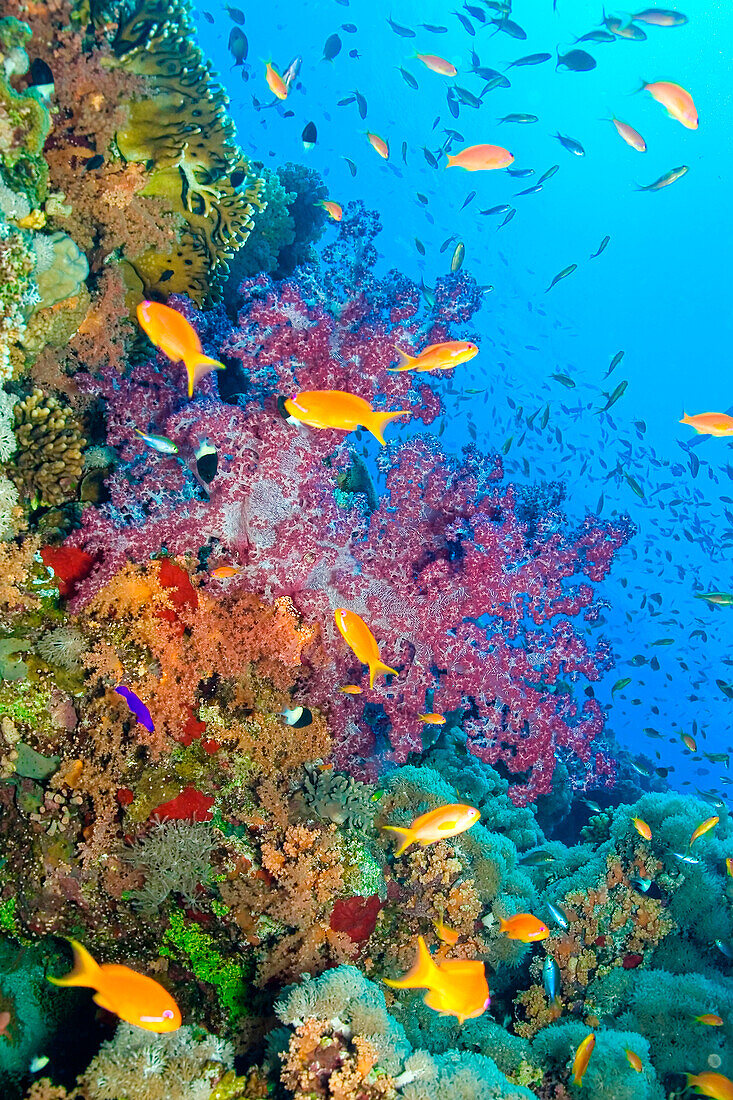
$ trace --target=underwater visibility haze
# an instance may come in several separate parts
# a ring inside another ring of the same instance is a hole
[[[729,381],[733,7],[709,0],[617,10],[588,0],[376,0],[227,4],[213,0],[0,0],[0,1100],[733,1100],[733,829],[729,812],[733,657],[733,392]]]

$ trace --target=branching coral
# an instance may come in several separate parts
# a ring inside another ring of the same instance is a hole
[[[34,507],[40,504],[58,504],[68,499],[82,474],[82,451],[86,443],[81,426],[70,411],[66,409],[53,397],[36,388],[30,394],[15,405],[14,412],[17,450],[6,468],[7,475],[14,483],[19,491]]]
[[[158,912],[162,904],[173,894],[179,895],[187,905],[195,907],[197,891],[209,883],[213,873],[210,857],[218,842],[210,826],[202,822],[171,821],[155,823],[152,830],[121,851],[120,856],[125,863],[143,874],[143,886],[130,891],[131,902],[143,913],[152,914]]]

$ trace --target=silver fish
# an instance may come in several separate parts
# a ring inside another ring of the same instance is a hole
[[[542,970],[543,984],[548,1001],[553,1002],[558,995],[560,986],[560,969],[552,956],[548,955],[545,960]]]
[[[136,428],[134,430],[139,437],[149,446],[160,453],[165,454],[178,454],[178,447],[173,441],[166,437],[150,433],[145,433]]]
[[[568,920],[566,914],[559,908],[549,901],[545,902],[552,917],[558,926],[564,930],[568,930]]]

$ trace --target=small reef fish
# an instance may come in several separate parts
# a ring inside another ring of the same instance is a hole
[[[695,1075],[687,1074],[687,1085],[694,1088],[697,1094],[707,1097],[711,1100],[733,1100],[733,1083],[726,1075],[706,1071]]]
[[[459,937],[459,933],[455,930],[444,924],[443,920],[433,921],[433,923],[436,933],[439,939],[444,943],[450,946],[454,946],[458,941]]]
[[[648,841],[651,840],[652,834],[651,828],[644,820],[634,816],[631,820],[638,834]]]
[[[636,1072],[641,1073],[643,1070],[643,1065],[641,1059],[635,1052],[628,1048],[625,1048],[625,1054],[630,1065]]]
[[[725,862],[726,864],[726,869],[729,876],[733,877],[733,857],[727,857]]]
[[[0,1037],[6,1033],[11,1021],[11,1015],[9,1011],[0,1012]]]
[[[145,443],[153,449],[162,454],[178,454],[178,446],[171,440],[167,437],[150,433],[145,433],[135,427],[134,431]]]
[[[687,748],[692,752],[697,752],[697,744],[695,740],[691,735],[687,734],[683,734],[681,739],[686,748]]]
[[[157,302],[143,301],[137,307],[137,318],[141,327],[153,344],[174,362],[183,362],[186,369],[188,380],[188,396],[192,397],[194,387],[200,379],[213,370],[225,370],[224,364],[204,354],[198,335],[191,325],[177,310]]]
[[[379,649],[377,642],[368,626],[358,614],[347,609],[339,608],[334,611],[335,623],[340,633],[359,661],[369,667],[370,681],[370,687],[373,688],[375,679],[378,675],[394,674],[398,676],[398,671],[381,661]]]
[[[651,184],[638,187],[638,191],[646,191],[655,192],[667,187],[681,179],[689,170],[688,166],[684,165],[670,170]]]
[[[617,132],[626,144],[637,151],[642,152],[647,152],[647,145],[645,139],[632,127],[628,124],[621,121],[614,116],[611,120]]]
[[[733,594],[729,593],[712,591],[707,593],[695,593],[695,598],[703,599],[712,604],[719,606],[729,606],[733,605]]]
[[[554,276],[551,282],[545,292],[546,294],[550,290],[562,280],[566,278],[576,270],[578,265],[573,263]]]
[[[611,239],[609,235],[606,235],[601,242],[597,250],[589,256],[589,259],[594,259],[601,255],[610,242]]]
[[[570,137],[563,135],[558,132],[554,136],[568,152],[580,157],[585,156],[585,150],[580,142]]]
[[[507,935],[509,939],[520,941],[524,943],[536,942],[546,939],[549,935],[549,930],[545,924],[532,914],[526,913],[520,913],[506,919],[500,917],[500,932]]]
[[[447,167],[458,167],[470,172],[502,169],[513,163],[515,158],[512,153],[502,147],[488,144],[481,144],[468,147],[453,155],[449,155],[447,159]]]
[[[669,115],[687,128],[694,130],[698,128],[698,114],[692,96],[681,86],[672,82],[661,81],[643,84],[643,89],[649,92],[652,97],[666,108]]]
[[[222,565],[212,570],[210,574],[211,577],[217,579],[228,579],[238,575],[241,571],[238,567],[227,565]]]
[[[733,417],[725,413],[711,412],[696,414],[691,416],[685,413],[679,422],[693,427],[698,434],[707,434],[719,437],[733,436]]]
[[[398,989],[426,988],[428,992],[424,998],[424,1003],[441,1014],[456,1016],[461,1025],[465,1020],[480,1017],[490,1004],[490,997],[483,961],[447,960],[438,965],[433,960],[422,937],[418,937],[417,959],[412,969],[400,980],[384,980],[388,986]]]
[[[93,1000],[101,1007],[113,1013],[126,1022],[148,1031],[160,1033],[176,1031],[181,1025],[182,1019],[178,1006],[166,989],[155,980],[120,964],[98,964],[89,953],[77,940],[69,939],[74,955],[74,968],[63,978],[47,978],[52,984],[64,987],[89,987],[96,991]]]
[[[387,424],[402,416],[409,415],[409,410],[398,410],[393,412],[375,411],[365,399],[345,391],[333,390],[314,391],[302,391],[284,401],[284,407],[292,420],[316,429],[334,429],[347,432],[355,431],[359,426],[363,426],[377,439],[380,444],[385,445],[383,432]]]
[[[706,1013],[694,1017],[695,1021],[704,1024],[704,1025],[718,1027],[723,1025],[724,1021],[719,1015],[712,1013]]]
[[[306,707],[298,706],[291,708],[286,708],[280,712],[287,725],[294,728],[303,728],[311,724],[313,720],[313,716],[311,711]]]
[[[34,1074],[39,1072],[49,1064],[50,1058],[46,1055],[41,1055],[33,1058],[29,1065],[29,1071]]]
[[[430,70],[438,74],[452,77],[457,75],[457,68],[449,61],[436,55],[424,54],[417,53],[415,56]]]
[[[303,145],[306,150],[310,150],[315,146],[317,139],[317,129],[314,123],[311,121],[306,124],[302,132],[301,137]]]
[[[480,818],[480,811],[474,807],[462,804],[447,804],[418,817],[409,827],[383,826],[384,830],[396,833],[401,839],[400,844],[394,854],[400,857],[414,842],[424,847],[443,839],[459,835],[472,827]]]
[[[329,200],[320,200],[320,205],[329,215],[334,221],[341,222],[343,214],[342,207],[337,202]]]
[[[468,341],[448,341],[443,343],[428,345],[415,357],[400,349],[396,348],[400,363],[397,368],[389,368],[390,372],[397,372],[413,370],[417,372],[423,372],[435,370],[448,370],[471,360],[477,355],[479,350],[476,345]]]
[[[367,137],[372,147],[383,159],[388,160],[389,156],[389,147],[388,142],[375,133],[367,131]]]
[[[597,64],[596,60],[586,51],[579,49],[574,49],[563,55],[558,54],[557,58],[556,71],[562,66],[569,71],[578,72],[585,72],[593,70]]]
[[[432,725],[444,725],[446,721],[445,717],[437,713],[426,713],[418,716],[419,720],[425,724]]]
[[[145,705],[133,691],[124,685],[120,685],[113,690],[124,698],[130,710],[135,716],[138,722],[146,728],[149,732],[154,732],[155,727],[149,710]]]
[[[548,1001],[551,1003],[555,1001],[559,994],[561,975],[559,967],[555,960],[551,955],[547,955],[543,964],[542,972],[543,984]]]
[[[713,816],[702,822],[694,831],[690,839],[688,847],[691,847],[694,842],[711,830],[718,824],[720,819],[719,816]]]
[[[266,65],[266,81],[270,90],[278,99],[282,101],[286,99],[288,94],[289,88],[282,76],[278,73],[269,61]]]
[[[552,902],[547,901],[547,907],[555,923],[562,929],[567,930],[568,926],[568,920],[566,915],[563,910],[556,906]]]
[[[652,8],[654,9],[646,9],[641,12],[636,14],[631,17],[632,21],[660,27],[674,27],[684,25],[688,23],[688,17],[682,13],[673,10]]]
[[[576,1052],[572,1067],[573,1083],[577,1085],[581,1085],[595,1046],[595,1035],[591,1032],[580,1044]]]
[[[362,688],[357,685],[347,684],[339,687],[339,691],[351,695],[358,695],[362,693]]]

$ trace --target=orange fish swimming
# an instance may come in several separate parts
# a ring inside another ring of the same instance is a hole
[[[690,839],[688,847],[691,847],[694,842],[712,829],[718,824],[720,819],[719,816],[713,816],[702,822],[694,831]]]
[[[576,1052],[572,1067],[573,1079],[573,1083],[577,1085],[581,1085],[591,1056],[595,1045],[595,1035],[591,1032],[580,1044]]]
[[[448,370],[471,360],[477,355],[479,350],[476,345],[468,341],[448,341],[426,346],[417,356],[411,356],[406,352],[396,347],[400,362],[397,368],[389,368],[389,372],[397,372],[410,371],[423,372],[435,370]]]
[[[429,69],[434,72],[443,75],[451,77],[457,75],[457,68],[449,61],[437,55],[423,54],[417,53],[415,56]]]
[[[366,399],[345,391],[333,390],[315,390],[313,391],[302,391],[284,402],[285,408],[291,418],[313,428],[320,429],[328,428],[349,432],[363,425],[383,446],[385,443],[383,432],[387,424],[401,416],[410,415],[410,410],[398,410],[393,412],[375,411]]]
[[[139,324],[153,344],[174,362],[183,362],[186,369],[188,380],[188,397],[192,396],[194,387],[199,380],[212,370],[226,369],[224,364],[203,354],[201,343],[197,333],[183,315],[173,308],[157,302],[143,301],[137,307],[137,316]]]
[[[509,939],[520,941],[525,943],[536,942],[546,939],[549,935],[549,929],[544,923],[530,913],[521,913],[506,919],[500,917],[500,932],[506,934]]]
[[[74,968],[63,978],[48,977],[49,981],[58,986],[76,986],[93,988],[96,992],[93,999],[99,1006],[115,1014],[124,1021],[146,1030],[159,1033],[176,1031],[181,1025],[182,1019],[178,1006],[166,989],[152,978],[138,973],[123,965],[110,963],[99,965],[78,941],[69,939],[74,955]]]
[[[217,579],[228,579],[237,575],[242,571],[238,568],[230,565],[223,565],[213,569],[210,574],[211,577]]]
[[[719,1027],[723,1025],[724,1021],[719,1015],[712,1013],[706,1013],[694,1017],[695,1021],[710,1026]]]
[[[718,437],[733,436],[733,417],[725,413],[708,412],[689,416],[685,413],[679,422],[694,427],[698,434],[707,434]]]
[[[681,738],[682,741],[689,751],[693,752],[697,752],[697,744],[695,740],[691,735],[687,734],[683,734]]]
[[[342,207],[337,202],[330,200],[320,200],[320,204],[326,211],[332,219],[338,222],[342,221],[343,212]]]
[[[362,693],[362,689],[359,685],[347,684],[339,687],[339,691],[351,695],[358,695]]]
[[[630,819],[638,833],[646,840],[651,840],[652,832],[650,827],[644,820],[637,817]]]
[[[381,661],[378,644],[370,629],[360,616],[354,612],[343,608],[335,609],[334,615],[336,626],[359,661],[368,666],[370,675],[370,687],[373,687],[376,676],[384,674],[398,674],[396,670],[385,664]]]
[[[442,715],[435,713],[426,713],[418,716],[420,721],[429,725],[443,725],[446,723],[446,719]]]
[[[283,78],[274,68],[269,61],[266,65],[266,81],[273,94],[280,100],[286,100],[288,93],[288,86]]]
[[[400,856],[412,843],[417,843],[424,847],[443,839],[459,835],[472,827],[480,818],[480,811],[474,807],[462,804],[447,804],[420,816],[409,827],[383,826],[385,830],[397,833],[402,839],[399,847],[395,852],[395,856]]]
[[[482,1015],[491,1002],[483,961],[447,960],[438,965],[433,960],[421,935],[418,939],[418,955],[413,968],[400,980],[384,980],[388,986],[399,989],[425,988],[429,990],[423,1000],[427,1006],[444,1015],[455,1015],[461,1024],[467,1019],[476,1018]]]
[[[669,115],[687,128],[694,130],[698,128],[698,114],[692,96],[681,86],[672,82],[659,81],[661,82],[644,83],[643,88],[649,92],[655,100],[665,107]]]
[[[707,1097],[711,1100],[733,1100],[733,1083],[726,1075],[705,1071],[699,1074],[687,1074],[687,1086],[695,1088],[697,1094]]]
[[[374,150],[386,161],[389,157],[389,147],[388,142],[375,133],[367,132],[367,137]]]
[[[643,1065],[641,1059],[635,1052],[628,1048],[625,1048],[625,1053],[628,1061],[631,1066],[636,1072],[641,1073],[643,1070]]]
[[[632,148],[640,152],[646,152],[647,146],[644,139],[634,128],[613,116],[611,120],[620,137]]]
[[[450,946],[454,946],[458,941],[459,937],[459,933],[445,924],[442,920],[432,922],[439,939],[444,943]]]
[[[457,154],[448,156],[447,167],[459,167],[471,172],[478,171],[502,169],[514,162],[514,156],[509,151],[499,146],[484,144],[464,148]]]

